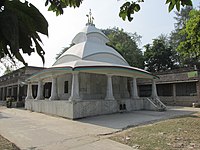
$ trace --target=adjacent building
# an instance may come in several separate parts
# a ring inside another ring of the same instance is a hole
[[[15,100],[16,101],[15,105],[18,106],[22,106],[24,105],[24,101],[27,93],[27,85],[25,82],[25,80],[33,74],[39,71],[44,69],[45,68],[38,67],[26,66],[12,72],[4,75],[0,77],[0,100],[1,102],[5,102],[7,98],[11,98]],[[33,91],[35,92],[37,91]],[[32,93],[34,94],[36,93]]]
[[[156,73],[156,74],[159,78],[160,79],[156,79],[157,88],[157,92],[160,99],[163,103],[167,105],[186,106],[192,106],[194,102],[195,103],[200,103],[200,78],[199,71],[195,68],[183,68],[179,69],[162,72]],[[139,96],[142,97],[149,97],[151,94],[151,81],[145,80],[140,80],[138,83],[139,92]]]

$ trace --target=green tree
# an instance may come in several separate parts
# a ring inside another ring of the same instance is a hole
[[[38,33],[41,33],[45,35],[48,35],[48,24],[46,20],[42,14],[40,13],[36,7],[26,1],[24,3],[18,0],[1,0],[0,3],[0,55],[0,59],[9,56],[10,59],[14,61],[13,57],[14,58],[16,58],[25,64],[26,64],[20,52],[20,50],[24,53],[30,55],[31,55],[31,53],[36,51],[41,58],[42,58],[44,64],[44,55],[45,53],[40,44],[42,42]]]
[[[172,48],[169,44],[167,36],[163,35],[162,35],[155,39],[154,38],[153,43],[152,45],[148,44],[144,46],[146,50],[144,53],[145,62],[145,66],[146,66],[148,71],[153,72],[157,72],[164,71],[176,68],[176,56]]]
[[[186,24],[186,23],[189,19],[190,18],[189,14],[192,9],[193,11],[193,7],[191,6],[186,6],[186,7],[181,9],[180,12],[176,11],[175,14],[176,16],[174,18],[176,21],[175,26],[175,30],[179,30],[184,28]]]
[[[190,18],[189,15],[190,11],[194,9],[192,8],[194,7],[188,6],[184,8],[182,8],[180,12],[175,12],[175,16],[176,15],[174,18],[176,21],[175,25],[174,23],[175,30],[170,33],[169,40],[171,46],[175,49],[177,49],[178,46],[181,41],[184,41],[186,36],[185,35],[181,35],[179,34],[180,30],[183,30],[181,29],[185,28],[186,23],[189,19]]]
[[[170,33],[169,39],[169,43],[172,48],[173,48],[174,52],[176,51],[176,55],[177,61],[178,62],[180,67],[182,67],[186,64],[188,63],[182,58],[182,57],[178,51],[177,53],[177,48],[180,43],[180,42],[185,41],[186,37],[186,35],[180,34],[179,35],[180,29],[181,31],[184,27],[185,29],[186,23],[189,19],[190,18],[189,14],[192,9],[193,11],[193,7],[189,6],[184,7],[186,8],[182,8],[180,12],[175,12],[176,17],[175,15],[174,19],[176,20],[175,27],[174,25],[175,29]]]
[[[181,41],[177,49],[178,51],[187,63],[190,63],[190,65],[194,65],[195,64],[199,66],[200,64],[200,10],[192,10],[189,15],[190,17],[190,18],[186,23],[186,27],[181,30],[180,30],[179,34],[185,36],[186,36],[185,40]]]
[[[132,34],[133,33],[127,33],[122,29],[116,28],[112,28],[114,29],[107,29],[102,31],[108,36],[108,37],[110,41],[108,44],[108,45],[113,47],[126,59],[129,64],[129,65],[141,68],[144,68],[144,62],[143,55],[141,49],[139,49],[138,45],[140,41],[141,36],[137,35],[136,33]]]

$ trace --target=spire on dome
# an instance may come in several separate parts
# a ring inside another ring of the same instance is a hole
[[[93,24],[94,18],[95,17],[92,17],[91,9],[90,8],[89,14],[85,15],[88,17],[88,23],[85,25],[89,25],[96,26]]]

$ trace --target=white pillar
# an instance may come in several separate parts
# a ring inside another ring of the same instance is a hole
[[[171,86],[173,86],[173,103],[176,104],[176,84],[175,83]]]
[[[70,95],[69,101],[80,100],[79,91],[79,83],[78,72],[73,72],[72,74],[72,78],[71,93],[71,97]]]
[[[53,76],[55,77],[52,77],[52,81],[51,94],[51,98],[50,96],[49,100],[58,100],[57,86],[57,77]]]
[[[155,80],[153,78],[152,83],[152,93],[151,97],[153,98],[157,98],[158,97],[157,92]]]
[[[36,100],[40,100],[44,99],[43,92],[43,84],[42,80],[39,80],[38,83],[38,88]]]
[[[2,95],[2,99],[4,102],[5,98],[5,87],[3,87]]]
[[[132,99],[136,99],[139,98],[138,93],[137,85],[137,81],[136,78],[133,78],[132,83],[131,93],[131,97]]]
[[[20,93],[20,86],[18,82],[17,89],[17,103],[20,99],[19,100]],[[32,84],[31,86],[31,94],[32,92]]]
[[[11,97],[14,97],[14,86],[11,86]]]
[[[107,77],[107,86],[106,95],[105,99],[108,100],[115,100],[114,96],[113,95],[112,81],[112,75],[108,74]]]
[[[10,96],[9,93],[9,87],[7,87],[6,96],[6,98]]]
[[[32,92],[32,85],[29,81],[27,89],[27,95],[25,99],[28,100],[29,99],[33,99]],[[18,84],[18,86],[19,86],[19,85]]]

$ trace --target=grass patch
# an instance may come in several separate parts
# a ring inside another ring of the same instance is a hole
[[[175,150],[179,149],[184,150],[190,150],[188,149],[199,150],[200,148],[200,113],[196,113],[191,115],[172,119],[167,120],[147,125],[131,128],[120,133],[118,133],[111,137],[112,140],[125,144],[126,144],[134,148],[142,150]]]
[[[6,139],[0,135],[0,150],[20,150],[16,145]]]

